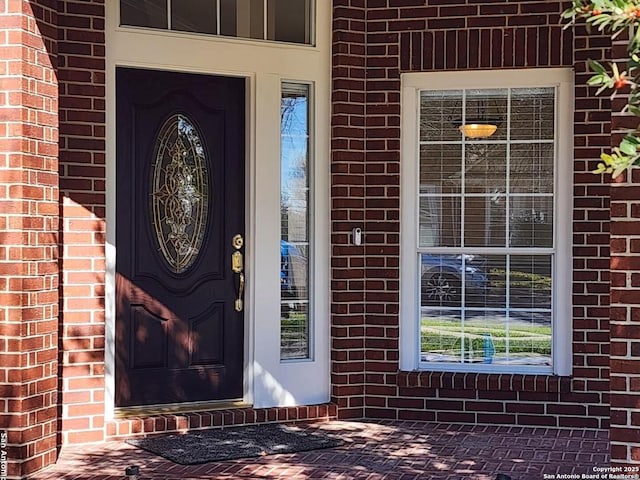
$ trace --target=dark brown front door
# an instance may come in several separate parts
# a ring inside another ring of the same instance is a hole
[[[236,238],[244,235],[244,110],[245,88],[243,79],[125,68],[118,68],[116,75],[117,96],[116,315],[116,406],[125,406],[236,399],[243,395],[243,310],[238,301],[241,271],[232,271],[232,254],[242,255],[245,251]]]

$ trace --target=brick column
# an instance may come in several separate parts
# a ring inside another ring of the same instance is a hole
[[[611,344],[610,374],[611,392],[610,396],[611,414],[610,438],[611,444],[611,461],[613,465],[640,465],[640,387],[640,170],[632,169],[631,174],[614,182],[611,192]]]
[[[63,352],[60,358],[61,394],[61,435],[63,444],[99,441],[104,440],[105,384],[105,240],[106,180],[105,153],[105,0],[65,0],[58,2],[60,26],[59,56],[60,106],[60,191],[61,213],[61,304],[60,335]]]
[[[640,359],[640,169],[634,168],[613,181],[611,191],[611,302],[610,325],[610,390],[611,424],[610,428],[611,462],[613,466],[640,465]],[[626,103],[626,98],[621,96],[612,101],[612,146],[619,143],[626,129],[635,127],[637,120],[634,116],[618,114]],[[622,64],[626,62],[626,41],[614,45],[612,57]]]
[[[396,384],[399,357],[400,195],[400,32],[412,29],[424,29],[425,18],[398,20],[400,8],[393,6],[381,8],[385,2],[368,1],[367,3],[367,22],[366,149],[366,199],[365,228],[367,232],[366,255],[366,385],[365,416],[377,418],[399,418],[394,407],[401,406],[396,399],[398,391]],[[415,12],[411,8],[416,2],[389,2],[408,6],[405,12]],[[422,413],[410,419],[433,420],[430,416]],[[409,36],[413,33],[402,33]]]
[[[0,3],[0,292],[0,431],[7,432],[8,479],[27,478],[33,472],[55,461],[57,425],[58,288],[57,237],[58,227],[58,92],[56,72],[57,55],[56,0],[8,0]]]
[[[332,400],[338,403],[340,418],[358,418],[363,416],[365,324],[364,311],[364,247],[351,245],[350,233],[353,227],[364,227],[365,111],[365,9],[363,0],[333,0],[332,109],[333,107],[331,142],[332,153],[331,170],[331,251],[332,359],[331,375],[332,381]]]
[[[587,67],[587,60],[605,61],[610,57],[611,41],[609,37],[588,31],[582,23],[574,27],[574,54],[575,82],[574,126],[573,254],[573,390],[577,393],[597,396],[592,401],[577,400],[586,406],[586,413],[589,418],[601,418],[597,427],[608,428],[609,352],[609,205],[610,186],[609,178],[591,173],[596,167],[601,153],[606,150],[611,142],[611,103],[607,95],[596,96],[596,88],[586,86],[592,74]]]

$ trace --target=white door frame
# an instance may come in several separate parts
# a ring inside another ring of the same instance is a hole
[[[107,181],[106,204],[106,274],[105,415],[108,420],[114,417],[115,359],[115,229],[116,209],[115,68],[121,66],[242,77],[246,79],[246,263],[247,281],[245,319],[245,358],[243,403],[257,407],[308,405],[329,401],[330,391],[329,233],[330,229],[329,166],[331,3],[319,0],[316,6],[316,46],[295,45],[118,26],[118,1],[106,1],[106,169]],[[315,160],[311,171],[313,216],[310,220],[314,246],[312,321],[311,325],[312,359],[282,362],[280,356],[280,101],[281,83],[286,80],[313,83],[312,156]]]

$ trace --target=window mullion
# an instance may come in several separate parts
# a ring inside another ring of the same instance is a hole
[[[219,35],[221,34],[221,7],[220,2],[221,4],[221,0],[216,0],[216,6],[215,4],[216,12],[216,34]]]
[[[467,144],[466,139],[463,135],[462,147],[461,152],[462,152],[461,159],[461,174],[460,197],[460,217],[461,215],[460,224],[461,224],[460,231],[460,246],[465,248],[465,218],[466,196],[466,146]],[[467,90],[463,90],[462,113],[463,122],[466,121]]]
[[[509,358],[510,354],[510,325],[511,313],[510,309],[511,305],[511,256],[510,251],[511,243],[510,239],[511,231],[511,149],[511,110],[512,90],[510,87],[507,91],[507,108],[506,121],[507,125],[506,138],[507,142],[506,155],[506,180],[505,203],[505,246],[507,250],[505,261],[507,265],[505,279],[506,279],[505,298],[505,332],[506,338],[505,343],[506,357]]]
[[[510,194],[511,190],[511,174],[510,176],[511,168],[511,99],[512,89],[508,89],[507,96],[507,116],[506,114],[507,130],[506,134],[507,136],[506,161],[506,180],[505,203],[505,217],[506,221],[505,234],[506,235],[505,242],[505,247],[510,247],[510,216],[511,204],[510,200],[511,196]]]
[[[268,4],[268,0],[263,0],[263,40],[268,40],[269,36],[267,31],[269,22],[268,15],[269,17]]]

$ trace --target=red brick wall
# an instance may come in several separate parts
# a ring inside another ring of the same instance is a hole
[[[609,358],[609,208],[610,178],[591,173],[597,165],[600,154],[610,143],[611,106],[608,96],[595,96],[596,89],[585,87],[591,73],[587,71],[585,60],[610,58],[610,38],[589,34],[581,25],[575,29],[574,54],[575,79],[574,170],[573,259],[574,271],[573,294],[574,324],[573,339],[573,387],[575,391],[597,394],[602,405],[587,405],[587,415],[602,418],[601,423],[606,428],[608,420]]]
[[[640,434],[638,428],[640,424],[640,242],[640,191],[640,171],[635,169],[614,180],[611,192],[611,357],[610,363],[611,383],[611,424],[610,435],[612,464],[618,465],[640,465]],[[619,113],[628,99],[622,94],[613,103],[614,115],[612,119],[612,146],[617,145],[624,135],[625,129],[634,127],[637,123],[637,118]],[[614,44],[613,57],[623,66],[626,55],[626,41]]]
[[[104,440],[104,415],[105,277],[105,65],[104,0],[66,0],[59,2],[59,63],[58,76],[60,83],[60,191],[61,297],[60,340],[61,440],[64,444]]]
[[[623,465],[640,464],[640,436],[638,428],[640,421],[640,284],[639,276],[640,264],[640,236],[640,192],[638,186],[640,182],[640,170],[634,169],[631,174],[622,176],[615,181],[611,193],[612,238],[611,277],[611,422],[610,436],[612,463]]]
[[[332,352],[332,398],[338,405],[342,418],[359,418],[363,416],[364,394],[365,317],[364,312],[365,265],[364,248],[351,245],[350,233],[354,226],[363,227],[365,211],[365,125],[365,17],[364,0],[335,0],[334,4],[333,21],[332,115],[331,220],[331,262],[332,282],[331,286]]]
[[[58,320],[58,183],[57,144],[58,136],[56,60],[56,0],[0,2],[0,24],[4,33],[0,36],[0,190],[0,430],[7,433],[8,478],[21,478],[55,460],[56,451],[57,403],[56,383],[58,346],[57,332]]]
[[[364,116],[367,122],[363,133],[361,115],[350,118],[334,114],[342,122],[350,122],[340,130],[364,135],[365,150],[350,153],[364,162],[364,176],[345,177],[340,192],[364,190],[364,213],[358,204],[358,214],[364,214],[365,252],[346,246],[347,238],[334,236],[334,248],[344,253],[343,265],[356,260],[365,264],[364,314],[365,388],[364,416],[458,422],[606,428],[608,424],[608,274],[609,228],[608,182],[590,173],[600,152],[610,142],[608,104],[585,87],[585,59],[605,57],[609,44],[608,39],[563,29],[558,15],[567,5],[556,1],[409,0],[368,0],[364,6],[366,18],[366,71]],[[573,378],[509,375],[438,374],[398,372],[399,297],[400,111],[400,76],[401,72],[571,66],[576,66],[574,193],[574,261]],[[348,331],[334,329],[334,368],[358,346],[352,342],[339,343]],[[347,220],[348,204],[333,191],[333,213]],[[348,163],[334,151],[332,172],[348,168]],[[346,290],[334,271],[333,301]],[[353,221],[339,224],[344,232],[359,224]],[[334,83],[339,57],[334,43]],[[343,2],[333,2],[338,12]],[[338,405],[349,403],[343,396]],[[338,140],[334,126],[333,141]]]

